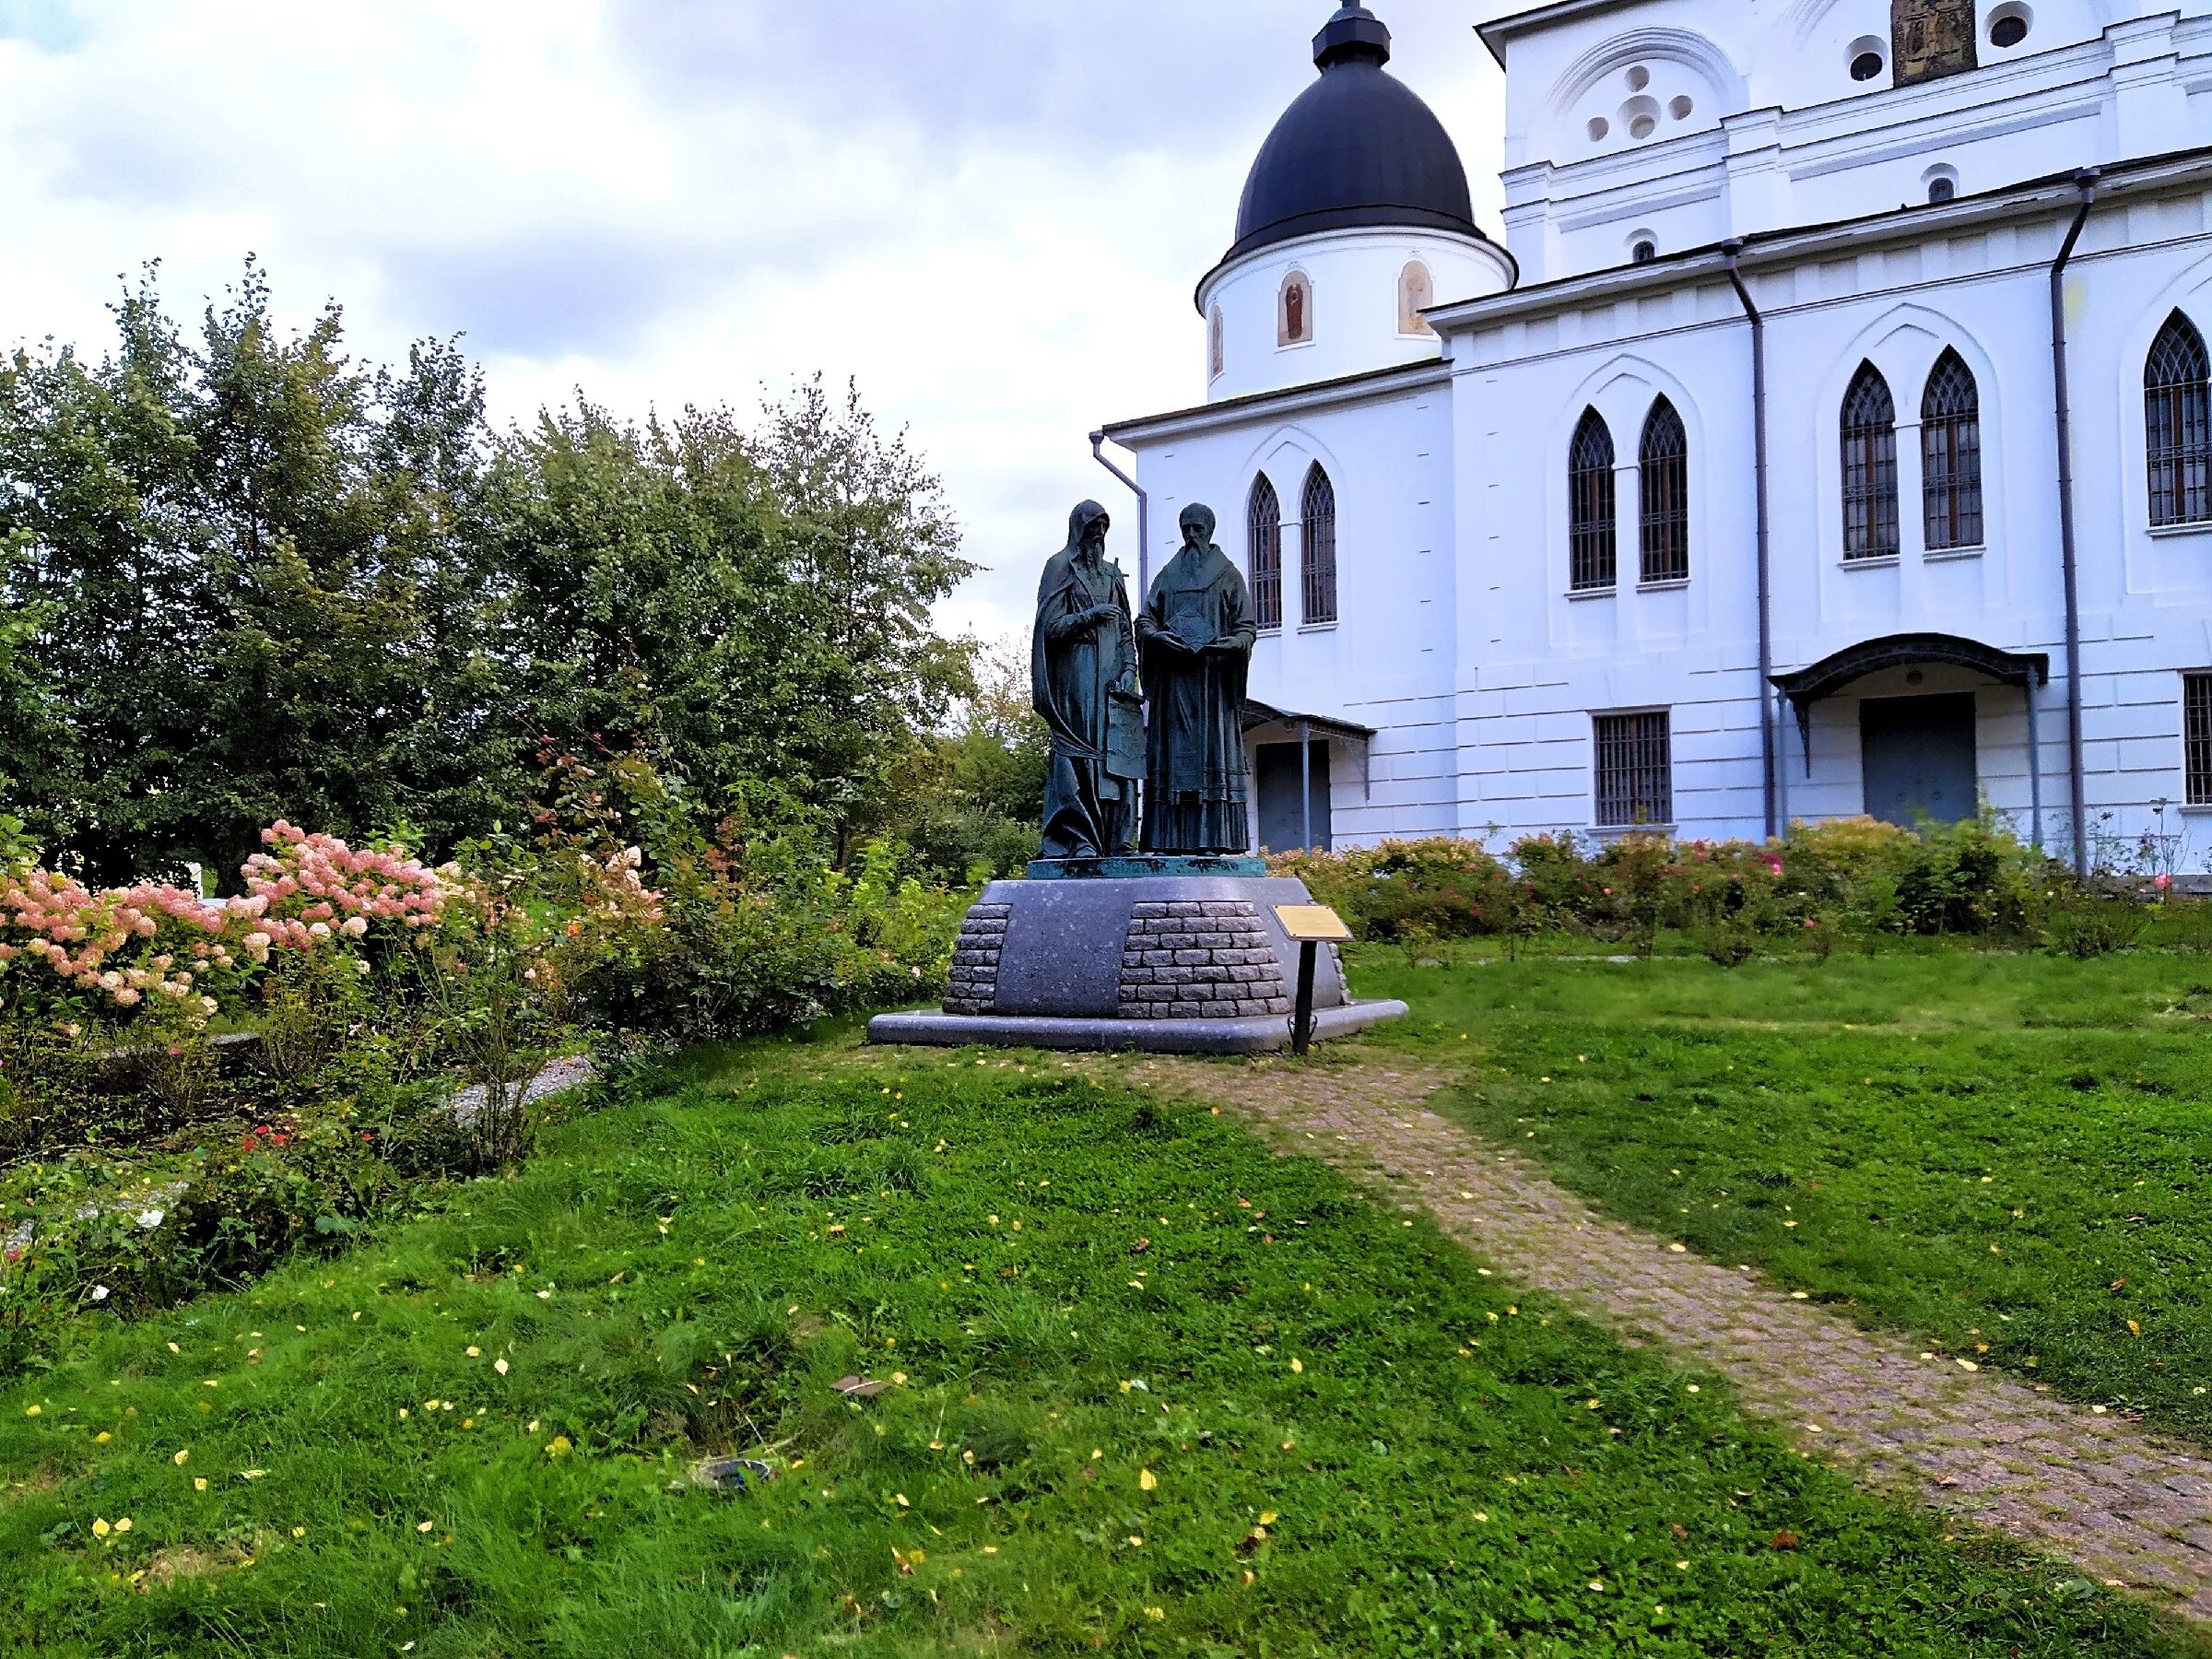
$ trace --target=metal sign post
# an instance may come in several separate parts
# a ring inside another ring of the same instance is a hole
[[[1320,944],[1349,942],[1354,935],[1334,910],[1320,905],[1276,906],[1276,914],[1288,937],[1300,946],[1299,974],[1290,1035],[1293,1053],[1303,1058],[1310,1051],[1314,1026],[1313,1003],[1317,953]]]

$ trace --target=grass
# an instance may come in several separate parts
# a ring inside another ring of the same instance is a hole
[[[2138,1411],[2165,1427],[2212,1437],[2212,959],[2147,953],[2083,962],[1952,950],[1721,970],[1696,959],[1623,965],[1536,961],[1413,971],[1371,963],[1365,989],[1415,999],[1417,1022],[1388,1039],[1464,1067],[1465,1086],[1441,1100],[1475,1129],[1518,1147],[1600,1206],[1726,1263],[1748,1263],[1871,1324],[1904,1329],[1966,1359],[2006,1367],[2079,1400]]]
[[[1430,1229],[1362,1201],[1318,1163],[1277,1159],[1224,1120],[1092,1082],[1055,1060],[863,1055],[836,1041],[706,1056],[662,1095],[567,1124],[515,1180],[478,1183],[376,1246],[103,1335],[86,1359],[0,1394],[0,1631],[9,1651],[54,1654],[1050,1654],[1670,1656],[1758,1653],[2130,1659],[2199,1651],[2089,1583],[1867,1497],[1745,1422],[1722,1384],[1633,1351],[1494,1277]],[[731,1450],[773,1457],[784,1476],[747,1497],[710,1494],[686,1478],[695,1457]],[[867,1402],[835,1391],[849,1373],[891,1384]]]

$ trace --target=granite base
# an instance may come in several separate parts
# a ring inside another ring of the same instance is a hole
[[[986,1046],[1089,1052],[1135,1052],[1194,1054],[1250,1054],[1277,1052],[1290,1047],[1289,1018],[1280,1016],[1216,1019],[1084,1018],[958,1015],[924,1010],[879,1016],[870,1021],[867,1039],[875,1044],[944,1047]],[[1315,1041],[1344,1037],[1409,1013],[1401,1001],[1360,1002],[1315,1011]]]

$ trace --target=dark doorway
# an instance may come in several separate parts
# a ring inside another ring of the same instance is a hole
[[[1262,851],[1281,852],[1308,847],[1322,851],[1331,850],[1329,744],[1322,740],[1306,745],[1312,790],[1301,811],[1300,792],[1302,772],[1300,744],[1261,744],[1256,749],[1259,836]]]
[[[1979,808],[1974,694],[1964,693],[1864,700],[1861,707],[1865,810],[1870,816],[1908,828],[1923,818],[1937,823],[1956,823],[1973,818]]]

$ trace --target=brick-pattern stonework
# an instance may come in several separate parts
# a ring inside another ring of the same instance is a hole
[[[1178,900],[1135,903],[1125,941],[1120,985],[1121,1014],[1124,1018],[1181,1019],[1252,1018],[1289,1014],[1292,1006],[1280,962],[1254,904],[1242,900]]]
[[[2212,1460],[2112,1414],[1893,1335],[1877,1335],[1761,1282],[1757,1274],[1705,1261],[1673,1242],[1606,1219],[1519,1157],[1426,1110],[1419,1103],[1452,1080],[1441,1074],[1387,1063],[1306,1065],[1272,1062],[1240,1067],[1153,1059],[1131,1068],[1135,1080],[1215,1103],[1253,1120],[1284,1147],[1321,1156],[1380,1187],[1388,1201],[1430,1213],[1444,1230],[1506,1272],[1640,1341],[1650,1340],[1731,1379],[1746,1405],[1803,1451],[1969,1523],[1999,1530],[2088,1570],[2106,1583],[2151,1592],[2183,1617],[2212,1622]]]
[[[982,1016],[991,1013],[997,995],[999,965],[1013,907],[1004,903],[977,903],[967,912],[952,956],[948,992],[942,1007],[947,1015]]]

